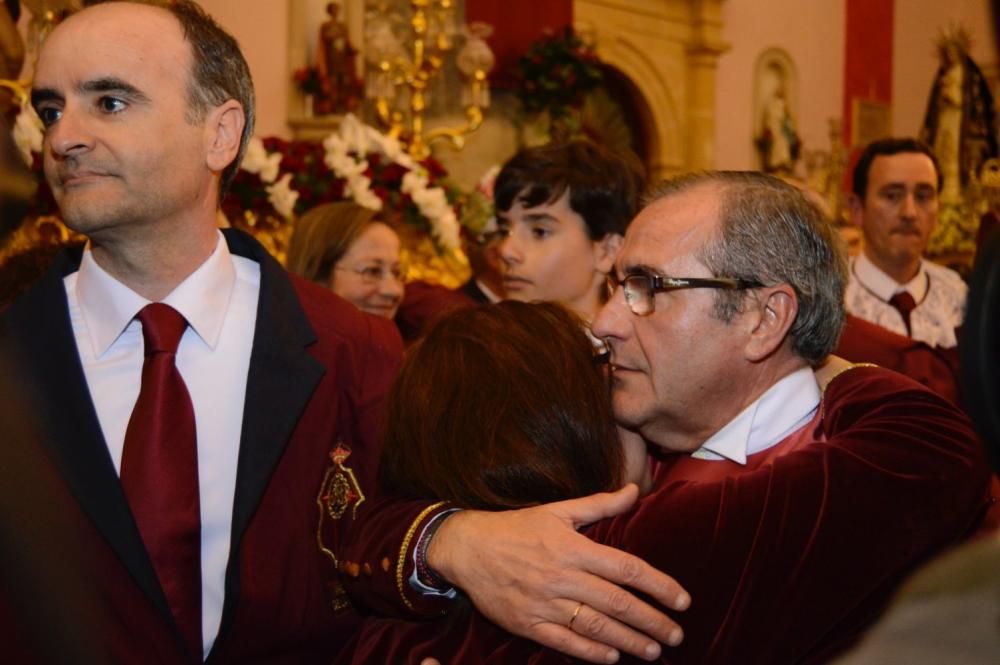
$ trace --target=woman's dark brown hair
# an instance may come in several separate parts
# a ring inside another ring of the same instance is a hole
[[[624,462],[612,416],[608,383],[602,370],[594,364],[592,346],[577,317],[558,304],[509,302],[460,310],[447,315],[409,352],[390,394],[389,414],[383,439],[382,486],[409,496],[444,499],[463,507],[487,509],[514,508],[615,489],[622,484]]]

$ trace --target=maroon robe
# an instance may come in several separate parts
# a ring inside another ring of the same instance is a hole
[[[874,363],[905,375],[928,387],[955,404],[959,404],[958,357],[957,348],[943,349],[900,335],[849,313],[835,354],[855,363]]]
[[[988,472],[982,450],[967,419],[955,407],[909,379],[883,369],[862,367],[846,372],[829,383],[814,421],[775,447],[750,457],[746,466],[674,454],[655,466],[654,487],[633,512],[593,525],[586,533],[597,541],[633,552],[677,579],[693,595],[690,610],[673,615],[685,630],[685,640],[679,648],[664,647],[663,663],[770,663],[821,662],[851,643],[878,614],[894,587],[923,560],[965,537],[981,519],[987,500]],[[339,663],[416,663],[430,655],[446,663],[561,663],[570,659],[499,630],[476,612],[465,608],[459,615],[422,623],[385,619],[367,619],[354,639],[353,654],[344,654]]]

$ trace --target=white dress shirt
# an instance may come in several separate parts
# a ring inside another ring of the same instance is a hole
[[[726,425],[705,441],[699,449],[692,453],[692,457],[707,460],[720,460],[727,459],[744,465],[748,456],[771,448],[808,423],[813,417],[819,404],[821,394],[812,368],[806,367],[793,372],[776,383]]]
[[[955,330],[963,321],[968,287],[955,271],[929,261],[922,261],[917,275],[905,284],[900,284],[876,266],[863,252],[851,261],[849,280],[845,295],[846,309],[852,314],[903,336],[944,348],[951,348],[957,345]],[[911,333],[907,333],[905,324],[899,311],[888,302],[894,295],[907,290],[917,304],[910,314]]]
[[[230,254],[221,232],[214,253],[162,301],[180,312],[189,323],[178,346],[176,364],[190,394],[195,418],[201,514],[202,610],[204,656],[208,654],[218,632],[222,612],[243,412],[260,283],[260,270],[257,262]],[[64,278],[71,322],[90,394],[115,468],[120,471],[126,428],[140,389],[144,347],[141,324],[133,317],[150,302],[113,278],[95,262],[88,245],[84,252],[79,271]]]

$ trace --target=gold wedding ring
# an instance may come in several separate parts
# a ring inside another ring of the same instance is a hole
[[[572,615],[566,627],[571,630],[574,622],[581,610],[585,603],[580,602],[577,606]]]

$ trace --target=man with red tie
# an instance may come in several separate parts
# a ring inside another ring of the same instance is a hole
[[[850,313],[896,333],[946,350],[957,345],[955,329],[962,324],[967,288],[957,272],[923,259],[929,239],[937,224],[941,176],[935,156],[928,146],[912,138],[890,138],[876,141],[867,146],[858,160],[853,175],[850,211],[852,222],[861,227],[864,237],[864,251],[851,262],[845,305]]]

